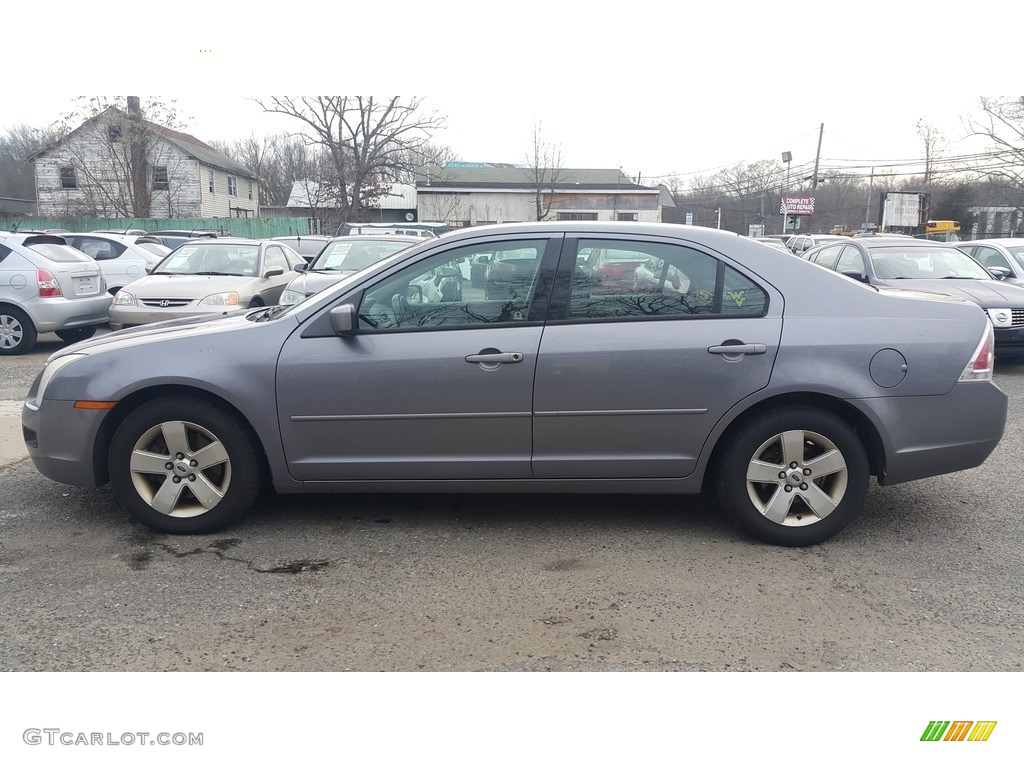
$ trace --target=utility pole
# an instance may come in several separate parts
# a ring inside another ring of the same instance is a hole
[[[869,185],[867,198],[866,213],[864,223],[866,224],[871,223],[871,199],[873,183],[874,167],[871,167],[871,174],[869,178]]]
[[[819,133],[819,138],[815,160],[812,182],[812,193],[816,190],[818,179],[818,173],[824,124],[821,122]]]

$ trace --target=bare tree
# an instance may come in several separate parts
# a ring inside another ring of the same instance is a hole
[[[917,132],[923,143],[925,155],[925,166],[923,184],[928,185],[932,180],[936,155],[946,146],[942,133],[925,119],[921,117],[915,125]]]
[[[45,129],[33,128],[24,124],[11,126],[0,139],[0,196],[24,199],[34,199],[36,194],[33,166],[26,160],[29,156],[54,142],[58,137],[57,131],[52,128]]]
[[[970,135],[985,138],[993,152],[975,169],[981,177],[990,181],[1003,192],[1005,203],[1024,211],[1024,97],[1002,98],[990,98],[982,97],[981,102],[982,117],[968,120]]]
[[[421,99],[413,98],[404,104],[400,96],[381,101],[373,97],[320,96],[316,97],[273,97],[255,100],[266,112],[282,114],[295,118],[303,124],[300,134],[309,145],[321,147],[331,162],[331,182],[339,202],[339,213],[343,220],[359,221],[366,217],[366,207],[384,192],[388,183],[399,180],[414,171],[410,158],[429,144],[431,132],[443,126],[443,119],[434,112],[425,113]]]
[[[548,219],[554,199],[554,195],[557,184],[564,180],[565,175],[561,147],[550,143],[543,138],[541,122],[537,122],[534,126],[531,146],[527,152],[525,173],[533,189],[536,220],[541,221]]]

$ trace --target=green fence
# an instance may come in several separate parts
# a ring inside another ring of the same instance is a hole
[[[147,231],[170,230],[213,230],[238,237],[262,238],[286,235],[302,235],[311,234],[309,219],[303,218],[185,218],[113,219],[93,218],[22,217],[9,216],[0,218],[0,231],[12,231],[61,229],[73,232],[86,232],[102,229],[141,229]]]

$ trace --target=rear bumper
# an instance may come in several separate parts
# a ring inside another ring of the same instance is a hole
[[[1008,397],[992,382],[965,382],[958,384],[946,395],[926,397],[887,397],[849,401],[868,414],[882,435],[885,454],[884,467],[879,476],[879,484],[890,485],[978,467],[990,456],[1002,438],[1007,418]]]
[[[94,297],[70,299],[43,299],[27,303],[23,307],[30,317],[37,331],[41,333],[87,326],[103,324],[108,321],[108,314],[112,299],[110,294],[104,293]]]

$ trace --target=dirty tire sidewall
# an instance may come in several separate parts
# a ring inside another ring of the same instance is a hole
[[[175,396],[162,398],[143,404],[130,413],[117,429],[112,440],[108,460],[109,475],[114,492],[123,507],[135,518],[150,528],[173,534],[202,534],[220,529],[235,521],[254,504],[262,489],[262,453],[249,425],[215,405],[195,397]],[[157,511],[141,496],[135,486],[130,468],[131,456],[139,439],[157,425],[169,422],[186,422],[194,424],[214,435],[226,451],[230,467],[230,480],[221,501],[204,513],[191,517],[173,517]]]
[[[717,496],[726,513],[744,530],[761,541],[784,546],[807,546],[823,542],[846,528],[861,512],[867,495],[870,472],[867,454],[863,444],[852,428],[840,418],[824,410],[811,407],[797,407],[772,410],[754,417],[731,435],[723,449],[715,481]],[[791,430],[802,430],[819,434],[832,442],[843,456],[847,470],[847,485],[841,500],[833,511],[817,522],[803,526],[786,526],[768,519],[755,507],[748,494],[746,482],[748,468],[758,448],[768,439]]]

